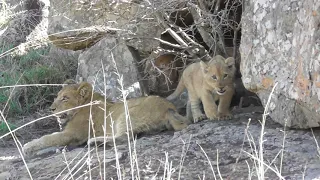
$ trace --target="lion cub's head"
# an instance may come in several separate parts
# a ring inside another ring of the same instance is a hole
[[[233,57],[230,57],[226,59],[219,55],[218,55],[213,58],[213,59],[206,63],[202,61],[200,61],[200,65],[204,78],[204,79],[208,85],[214,88],[217,94],[222,95],[227,91],[227,89],[233,86],[233,81],[236,69],[235,66],[235,61]]]
[[[74,84],[69,80],[68,80],[64,82],[65,86],[58,93],[58,94],[50,108],[53,112],[53,113],[57,113],[85,104],[87,100],[91,98],[92,90],[92,85],[86,82],[83,82],[79,84]],[[61,124],[64,124],[70,120],[73,116],[79,109],[73,109],[75,110],[70,110],[56,115]]]

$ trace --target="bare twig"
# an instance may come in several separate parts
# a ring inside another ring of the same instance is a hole
[[[215,180],[217,179],[215,173],[214,169],[213,168],[212,164],[207,154],[204,150],[201,145],[197,143],[200,148],[204,154],[207,159],[213,174]]]
[[[156,15],[157,18],[165,28],[168,33],[180,44],[182,48],[186,49],[189,54],[195,57],[201,58],[203,57],[206,59],[204,60],[209,60],[207,50],[206,52],[205,48],[199,46],[197,47],[189,46],[189,44],[184,41],[175,31],[173,31],[165,21],[162,16],[164,16],[159,12],[157,12]],[[165,16],[167,16],[165,12],[164,15]],[[195,45],[194,43],[193,45]]]
[[[20,155],[25,166],[29,176],[31,180],[33,180],[32,176],[30,172],[24,157],[23,154],[21,147],[21,145],[17,138],[13,132],[15,131],[11,130],[11,128],[8,123],[1,110],[0,112],[0,116],[1,118],[5,123],[9,131],[10,132],[6,134],[11,134],[11,135],[14,140],[16,146]]]
[[[210,23],[206,23],[203,17],[201,17],[201,9],[196,5],[192,3],[188,3],[188,6],[191,13],[193,17],[197,28],[202,37],[203,41],[211,48],[216,50],[214,50],[214,55],[217,54],[223,55],[224,56],[226,55],[226,51],[224,45],[223,35],[221,31],[217,28],[215,28],[220,26],[216,26],[219,24],[216,19],[209,18],[211,19],[209,20],[215,24],[209,28],[213,29],[210,31],[205,28],[205,27],[209,27],[209,24]],[[220,43],[218,43],[216,39],[211,36],[209,32],[213,32],[217,34],[218,40],[219,38]]]

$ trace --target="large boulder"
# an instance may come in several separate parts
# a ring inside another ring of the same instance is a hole
[[[141,96],[140,87],[138,80],[138,74],[134,59],[130,51],[126,45],[124,41],[118,40],[121,39],[114,36],[109,35],[100,41],[90,48],[81,53],[78,60],[78,64],[77,81],[87,81],[94,84],[95,90],[101,93],[104,93],[106,87],[106,95],[111,99],[115,100],[121,98],[122,95],[120,89],[121,89],[120,82],[123,83],[123,88],[126,92],[124,93],[129,93],[129,97],[137,97]]]
[[[117,30],[117,34],[122,34],[122,37],[128,40],[127,43],[139,50],[146,50],[151,51],[151,49],[156,47],[160,44],[157,40],[153,40],[153,37],[160,37],[160,34],[163,30],[154,19],[151,21],[148,15],[152,10],[143,4],[138,4],[133,1],[110,2],[101,0],[94,1],[86,0],[76,0],[72,1],[56,0],[51,2],[51,9],[49,19],[49,25],[48,29],[49,39],[56,45],[65,49],[78,50],[90,47],[101,39],[112,30]],[[147,34],[151,38],[142,38]]]
[[[260,1],[246,0],[242,20],[242,36],[240,49],[242,58],[241,65],[242,80],[247,89],[258,94],[264,105],[265,105],[272,89],[277,82],[278,84],[272,96],[269,108],[269,114],[275,121],[287,126],[297,128],[320,127],[320,31],[320,1],[316,0],[294,1],[287,0],[277,1],[270,0]]]

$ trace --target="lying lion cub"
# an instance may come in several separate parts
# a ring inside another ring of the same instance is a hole
[[[218,119],[228,119],[232,117],[232,115],[229,110],[230,105],[234,91],[235,93],[233,82],[234,84],[234,76],[236,71],[234,58],[230,57],[226,59],[219,55],[210,60],[208,63],[201,61],[197,63],[193,63],[186,68],[183,73],[179,83],[174,93],[167,97],[168,100],[171,101],[178,97],[183,91],[186,88],[188,92],[189,100],[187,106],[187,116],[190,121],[193,117],[194,123],[207,117],[211,120]],[[200,105],[201,101],[204,107],[205,115],[201,112]],[[217,108],[216,101],[219,100],[219,105]]]
[[[50,108],[52,109],[54,113],[58,113],[68,109],[87,104],[93,101],[101,101],[91,106],[87,106],[61,113],[57,115],[60,122],[65,124],[65,127],[63,131],[44,136],[27,143],[22,147],[25,154],[31,154],[36,151],[47,147],[64,146],[68,145],[75,146],[83,144],[88,140],[89,122],[90,115],[92,115],[92,119],[96,137],[104,135],[103,129],[105,113],[108,117],[106,119],[106,125],[107,141],[112,140],[111,120],[109,114],[110,112],[113,121],[114,135],[116,139],[122,137],[126,134],[127,129],[126,122],[126,116],[123,102],[116,103],[108,102],[104,105],[105,97],[97,93],[92,93],[92,85],[86,82],[83,82],[79,84],[69,84],[63,87]],[[187,126],[187,119],[177,113],[174,105],[165,99],[157,96],[151,96],[126,100],[130,116],[133,133],[148,132],[157,130],[168,129],[181,130]],[[93,137],[93,128],[89,137]],[[106,105],[106,112],[103,111]]]

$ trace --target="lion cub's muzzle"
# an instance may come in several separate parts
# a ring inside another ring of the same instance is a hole
[[[55,117],[62,119],[67,119],[68,116],[67,113],[62,113],[60,114],[56,114]]]
[[[224,88],[220,88],[216,89],[216,93],[219,95],[223,95],[226,91],[227,90],[223,87]]]
[[[57,114],[53,115],[57,118],[58,123],[62,125],[63,126],[65,126],[68,122],[70,118],[69,117],[67,113],[60,113],[62,114]],[[54,111],[53,113],[55,113]]]
[[[68,113],[64,112],[66,113],[61,113],[57,112],[57,111],[56,107],[52,106],[50,108],[51,111],[57,119],[59,123],[64,124],[68,121]]]

